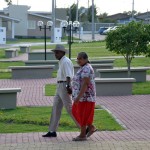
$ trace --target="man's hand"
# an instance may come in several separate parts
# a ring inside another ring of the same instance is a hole
[[[68,94],[72,94],[72,90],[70,86],[68,85],[66,85],[66,87]]]

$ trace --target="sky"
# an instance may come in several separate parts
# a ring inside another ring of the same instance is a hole
[[[98,12],[98,14],[106,12],[109,16],[110,15],[117,13],[121,13],[124,11],[131,11],[132,9],[132,4],[133,0],[94,0],[95,5],[96,4]],[[30,10],[33,11],[51,11],[52,0],[12,0],[13,4],[26,5],[31,6]],[[134,0],[134,10],[136,10],[138,12],[146,12],[147,10],[150,11],[150,0]],[[60,8],[61,7],[65,7],[65,8],[70,6],[75,2],[76,4],[77,0],[56,0],[56,6]],[[81,6],[88,7],[88,0],[79,0],[79,7]],[[0,10],[8,6],[7,5],[4,1],[5,0],[0,0]],[[91,6],[92,1],[91,3],[92,0],[89,0]]]

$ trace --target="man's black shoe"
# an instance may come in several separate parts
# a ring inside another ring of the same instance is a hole
[[[57,137],[57,136],[56,132],[49,132],[46,134],[41,136],[44,137]]]

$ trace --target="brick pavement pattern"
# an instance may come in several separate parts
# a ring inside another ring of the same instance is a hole
[[[28,59],[28,54],[26,53],[24,54],[22,54],[18,56],[13,58],[9,58],[9,60],[14,61],[27,61]]]
[[[104,131],[95,133],[88,141],[84,142],[72,142],[72,137],[78,136],[78,132],[67,132],[63,133],[63,132],[58,133],[58,138],[51,138],[53,139],[45,138],[40,137],[44,133],[26,133],[0,134],[0,149],[7,150],[7,149],[12,150],[34,150],[32,149],[39,150],[69,150],[71,149],[76,150],[80,149],[80,150],[84,149],[91,150],[150,150],[150,95],[133,95],[131,96],[113,96],[97,97],[97,104],[101,105],[110,111],[115,118],[127,128],[123,131]],[[33,79],[28,80],[0,80],[0,88],[9,87],[20,87],[22,90],[22,92],[18,94],[18,99],[17,106],[47,106],[52,105],[53,97],[48,97],[44,96],[44,88],[45,84],[51,84],[56,83],[56,79],[39,79],[37,80]]]

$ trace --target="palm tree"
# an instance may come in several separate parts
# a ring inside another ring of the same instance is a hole
[[[6,5],[11,5],[12,4],[12,0],[6,0],[4,1],[8,4]]]

